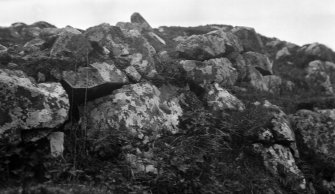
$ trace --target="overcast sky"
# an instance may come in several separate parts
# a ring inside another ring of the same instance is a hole
[[[30,24],[34,22],[43,20],[51,23],[59,27],[63,27],[69,25],[84,29],[105,22],[115,25],[119,21],[129,21],[131,13],[136,12],[141,13],[151,26],[156,27],[165,25],[192,26],[208,24],[227,24],[235,26],[245,26],[254,27],[258,33],[271,37],[275,37],[301,45],[306,43],[319,42],[329,46],[335,51],[335,0],[0,0],[0,26],[7,26],[15,22],[23,22]]]

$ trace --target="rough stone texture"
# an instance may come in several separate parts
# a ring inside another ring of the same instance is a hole
[[[124,70],[126,74],[129,78],[130,79],[135,82],[139,82],[141,80],[141,76],[138,72],[134,66],[129,66]]]
[[[187,79],[203,87],[207,84],[214,82],[219,83],[221,86],[234,85],[237,79],[237,70],[233,67],[231,62],[226,58],[217,58],[215,59],[211,59],[203,62],[191,60],[185,60],[180,62],[186,74]]]
[[[215,83],[216,84],[211,85],[210,89],[207,92],[205,96],[206,102],[207,100],[207,105],[209,106],[212,111],[216,111],[233,110],[243,111],[245,108],[245,106],[241,101],[231,94],[226,90],[220,87],[219,84]]]
[[[281,86],[285,87],[284,86],[284,82],[280,76],[274,75],[266,75],[268,76],[263,76],[263,79],[262,79],[266,87],[264,90],[265,91],[272,93],[279,94],[281,90]]]
[[[136,12],[132,14],[131,17],[131,22],[137,24],[138,24],[144,29],[148,30],[152,30],[151,26],[149,24],[139,13]]]
[[[207,60],[213,58],[217,58],[225,56],[233,52],[240,53],[243,49],[241,44],[236,36],[229,32],[225,32],[221,30],[217,30],[201,35],[194,35],[187,37],[179,37],[178,39],[174,39],[179,43],[176,48],[177,52],[179,52],[179,57],[190,60],[201,60],[199,61]]]
[[[129,47],[125,42],[125,37],[122,32],[120,28],[116,26],[112,26],[106,23],[104,23],[97,26],[92,27],[87,29],[84,34],[87,39],[93,42],[94,42],[98,43],[101,48],[105,48],[112,53],[113,56],[124,56],[129,54]]]
[[[101,130],[109,130],[111,127],[117,129],[123,129],[136,136],[142,136],[146,134],[150,131],[155,132],[165,129],[173,133],[177,131],[178,117],[183,113],[178,103],[174,100],[161,102],[160,97],[160,91],[154,86],[148,83],[141,83],[137,84],[127,85],[113,92],[113,94],[88,103],[88,108],[90,111],[88,114],[88,127],[92,129],[93,134],[97,128]],[[172,114],[167,114],[159,108],[161,104],[166,104],[169,108]]]
[[[295,131],[299,136],[301,140],[298,145],[300,145],[300,152],[308,156],[313,156],[317,160],[325,162],[326,160],[330,162],[332,161],[334,166],[335,156],[335,139],[334,137],[335,131],[334,109],[330,110],[323,110],[315,112],[308,110],[300,110],[296,113],[290,117],[293,126]]]
[[[56,128],[63,124],[68,119],[69,103],[68,97],[62,86],[58,83],[47,83],[35,84],[21,71],[13,71],[2,69],[0,72],[0,135],[4,138],[6,134],[16,130],[24,130],[46,128]],[[18,133],[16,137],[20,138]]]
[[[142,36],[140,31],[135,29],[121,29],[116,26],[111,26],[108,24],[102,24],[97,26],[89,28],[85,33],[85,35],[89,40],[93,42],[97,42],[100,47],[106,49],[111,52],[114,57],[121,57],[129,61],[130,65],[135,67],[136,69],[142,76],[151,78],[155,76],[157,73],[155,66],[154,56],[156,53],[155,49],[151,46],[149,42]]]
[[[240,40],[242,44],[244,51],[252,51],[262,53],[264,52],[264,46],[262,40],[253,28],[243,27],[235,27],[232,29],[232,33],[237,36]]]
[[[308,64],[310,61],[317,60],[328,61],[335,62],[335,55],[333,51],[325,45],[317,43],[311,43],[313,44],[309,44],[305,45],[299,49],[298,50],[298,56],[299,58],[297,59],[298,63],[302,63],[300,65],[304,66]]]
[[[294,158],[289,149],[289,148],[283,146],[279,144],[275,144],[271,146],[267,147],[261,144],[257,143],[253,145],[253,151],[259,154],[263,158],[266,169],[273,174],[276,178],[287,181],[287,183],[292,184],[291,186],[296,190],[302,192],[306,189],[306,181],[303,174],[297,166]]]
[[[121,71],[113,64],[109,64],[105,62],[101,63],[95,63],[91,64],[87,67],[82,67],[77,70],[77,72],[71,71],[67,71],[63,72],[63,77],[66,82],[73,88],[92,88],[100,85],[117,83],[124,84],[128,83],[128,79],[126,75]]]
[[[111,135],[122,134],[121,138],[126,139],[127,143],[123,145],[129,154],[135,154],[135,158],[130,155],[130,160],[141,160],[143,151],[141,149],[141,145],[150,147],[151,142],[160,137],[163,131],[174,133],[178,131],[179,116],[181,116],[183,112],[176,97],[168,100],[163,101],[160,97],[161,94],[158,88],[148,83],[139,83],[137,84],[127,85],[113,92],[113,94],[108,96],[97,99],[87,104],[87,111],[85,122],[83,122],[84,127],[87,128],[89,138],[98,139]],[[84,115],[85,108],[83,106],[82,111]]]
[[[78,30],[67,27],[68,28],[64,30],[59,34],[57,39],[53,45],[50,54],[52,57],[67,58],[74,59],[80,61],[84,61],[86,60],[88,55],[92,50],[92,48],[89,42]]]
[[[333,94],[334,92],[335,80],[334,75],[335,77],[335,64],[331,62],[324,62],[319,60],[315,60],[315,61],[310,62],[306,68],[305,67],[306,74],[305,78],[310,87],[317,90],[325,92],[327,94]]]
[[[81,103],[85,101],[84,97],[86,97],[86,100],[90,100],[110,94],[115,90],[120,88],[129,82],[127,76],[113,64],[104,63],[95,63],[91,64],[87,67],[82,67],[77,70],[77,72],[71,71],[63,71],[63,84],[67,90],[70,95],[74,97],[77,103]]]
[[[273,74],[272,69],[272,64],[267,56],[259,53],[253,52],[247,52],[243,54],[243,56],[248,66],[252,66],[256,68],[262,75],[269,75]]]
[[[287,82],[282,80],[281,77],[274,75],[269,75],[263,76],[258,70],[251,66],[247,66],[247,75],[245,79],[246,82],[250,83],[251,86],[256,89],[260,91],[264,91],[277,94],[281,92],[282,89],[290,90],[293,87]]]
[[[243,56],[243,55],[240,54],[238,55],[234,58],[235,59],[231,61],[234,68],[236,68],[236,69],[238,73],[237,81],[246,81],[248,73],[248,69],[247,64]]]

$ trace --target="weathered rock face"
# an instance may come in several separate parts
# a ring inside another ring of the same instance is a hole
[[[0,139],[5,138],[7,133],[12,134],[9,138],[16,140],[20,138],[20,134],[16,130],[25,130],[45,128],[51,129],[52,128],[56,128],[63,124],[68,119],[69,103],[68,97],[65,91],[59,83],[47,83],[35,84],[21,71],[13,71],[2,69],[0,72],[0,125],[0,133],[1,137]]]
[[[266,55],[254,52],[247,52],[243,54],[243,56],[248,66],[252,66],[256,68],[262,75],[271,75],[273,74],[272,69],[272,64]]]
[[[253,144],[253,149],[256,153],[260,154],[264,161],[265,167],[275,176],[282,179],[287,180],[292,180],[288,182],[293,185],[289,185],[294,188],[293,189],[297,191],[302,192],[306,189],[306,181],[303,174],[297,166],[294,158],[292,154],[288,148],[281,145],[277,144],[267,147],[261,144],[257,143],[258,144]]]
[[[206,102],[207,100],[207,105],[209,106],[212,111],[217,112],[217,111],[234,110],[243,111],[245,108],[244,104],[241,101],[231,94],[226,90],[220,87],[219,84],[215,83],[216,84],[211,85],[210,89],[207,92],[205,96]]]
[[[235,27],[232,29],[232,33],[237,36],[240,40],[242,44],[244,51],[250,51],[262,53],[264,52],[264,47],[263,43],[261,39],[258,35],[253,28],[241,27]]]
[[[334,52],[329,48],[322,44],[316,43],[312,43],[314,44],[309,44],[305,45],[299,49],[298,49],[297,53],[299,58],[297,59],[298,65],[302,65],[303,66],[307,65],[310,61],[318,60],[334,62],[335,60]]]
[[[217,58],[215,59],[211,59],[203,62],[191,60],[184,60],[180,62],[181,65],[186,74],[187,79],[200,86],[203,87],[207,84],[214,82],[218,83],[222,86],[234,85],[237,79],[237,70],[233,67],[231,62],[226,58]]]
[[[89,54],[92,50],[92,48],[89,42],[81,32],[73,28],[69,27],[65,29],[59,34],[57,39],[53,45],[51,49],[50,54],[52,57],[67,58],[73,58],[78,61],[83,61],[87,60],[88,53]]]
[[[90,128],[92,133],[96,133],[96,129],[101,130],[108,130],[111,128],[127,130],[131,135],[139,136],[148,135],[149,131],[156,132],[165,129],[173,133],[177,131],[178,119],[182,112],[178,103],[174,101],[168,102],[160,102],[160,91],[154,86],[148,83],[140,83],[125,86],[118,90],[114,91],[112,95],[97,99],[94,101],[88,103],[87,107],[89,111],[88,115],[88,128]],[[169,107],[170,111],[168,113],[160,108],[164,104]]]
[[[323,62],[319,60],[315,60],[315,61],[310,62],[306,68],[305,67],[306,74],[305,78],[310,87],[314,89],[319,91],[324,92],[327,94],[332,94],[334,93],[335,73],[335,64],[331,62]]]
[[[150,147],[152,141],[161,136],[162,132],[167,131],[170,133],[176,133],[178,130],[179,117],[183,114],[177,98],[163,101],[160,97],[160,92],[158,88],[148,83],[139,83],[125,86],[113,92],[113,94],[108,96],[97,99],[87,104],[87,109],[88,111],[86,115],[87,122],[82,123],[87,125],[88,135],[90,138],[97,139],[111,135],[122,134],[120,138],[124,138],[128,143],[123,145],[129,154],[129,162],[134,161],[141,160],[144,151],[141,150],[141,145]],[[136,166],[141,170],[143,166]],[[151,160],[151,158],[146,158],[146,160]],[[150,163],[151,167],[154,163]]]
[[[299,151],[297,150],[295,134],[291,128],[290,123],[287,116],[278,106],[274,105],[267,101],[261,102],[263,103],[257,102],[254,104],[257,106],[261,106],[267,110],[269,115],[269,120],[265,124],[260,126],[256,126],[248,131],[244,134],[247,139],[252,143],[253,151],[261,157],[263,161],[265,166],[277,179],[281,179],[286,181],[291,184],[293,183],[292,187],[298,190],[304,190],[306,187],[306,182],[304,176],[298,167],[295,161],[296,158],[299,158]]]
[[[98,45],[106,50],[106,52],[115,57],[121,57],[127,60],[129,64],[128,65],[135,67],[138,72],[143,76],[148,77],[154,77],[157,73],[155,66],[154,56],[156,53],[155,49],[151,46],[149,42],[142,36],[139,30],[129,29],[131,30],[123,29],[122,30],[116,26],[111,26],[108,24],[101,24],[101,25],[90,28],[85,32],[85,35],[90,41],[98,43]]]
[[[321,110],[316,112],[308,110],[301,110],[291,116],[292,123],[295,130],[301,139],[301,141],[299,142],[301,153],[308,156],[313,155],[315,159],[323,162],[328,161],[335,161],[335,141],[333,137],[334,131],[335,122],[334,117],[335,112],[332,108],[332,110]]]
[[[121,56],[128,55],[129,53],[129,49],[125,43],[125,38],[120,28],[115,26],[112,26],[106,23],[105,23],[89,28],[85,31],[85,37],[92,42],[96,42],[101,48],[105,48],[106,49],[114,56]]]
[[[127,76],[123,72],[116,68],[114,64],[110,64],[103,62],[105,63],[95,63],[91,64],[87,67],[80,67],[77,72],[71,71],[67,71],[63,72],[63,81],[64,85],[70,95],[74,97],[77,103],[82,103],[85,99],[82,98],[85,97],[89,100],[100,97],[110,94],[115,90],[120,88],[129,82]]]
[[[192,60],[197,60],[201,61],[206,60],[213,58],[219,58],[227,55],[233,52],[240,53],[243,49],[241,44],[236,36],[229,32],[225,32],[221,30],[216,30],[203,35],[194,35],[187,37],[180,37],[174,40],[180,43],[176,46],[176,50],[179,54],[180,57],[185,59]]]

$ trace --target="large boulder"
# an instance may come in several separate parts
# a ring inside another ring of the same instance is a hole
[[[242,44],[244,51],[252,51],[262,53],[264,52],[264,46],[262,40],[253,28],[243,27],[235,27],[232,29],[232,33],[237,36],[240,40]]]
[[[80,31],[71,27],[68,27],[65,29],[59,34],[57,39],[53,45],[50,52],[50,56],[65,59],[75,60],[79,61],[83,61],[87,60],[88,55],[92,50],[91,44],[90,43]]]
[[[21,137],[19,132],[20,130],[43,129],[50,129],[59,127],[68,119],[69,103],[68,95],[59,83],[46,83],[36,84],[32,81],[21,71],[12,71],[1,68],[0,73],[0,139],[9,138],[9,141],[13,141],[20,140]],[[48,134],[44,134],[45,137]]]
[[[75,99],[78,104],[82,103],[85,100],[90,100],[110,94],[115,90],[120,88],[124,85],[128,83],[129,81],[126,75],[113,64],[104,63],[93,63],[86,67],[81,67],[76,71],[63,71],[63,84],[66,89],[71,96],[71,99]]]
[[[178,43],[176,47],[177,52],[179,53],[179,57],[190,60],[201,60],[199,61],[207,60],[213,58],[219,58],[225,56],[227,56],[232,53],[238,53],[243,50],[242,46],[237,37],[233,34],[229,32],[225,32],[222,30],[217,30],[201,35],[194,35],[187,37],[179,37],[175,39]]]
[[[186,73],[186,78],[190,81],[202,87],[208,84],[215,82],[220,84],[221,86],[234,85],[237,79],[237,70],[233,66],[231,62],[226,58],[215,58],[217,59],[212,59],[201,62],[202,61],[188,60],[184,60],[180,62],[182,68]]]
[[[161,99],[161,94],[158,88],[149,83],[139,83],[137,84],[127,85],[115,91],[111,95],[103,97],[87,103],[87,107],[82,107],[82,112],[84,120],[83,127],[87,129],[89,139],[99,141],[99,143],[107,146],[116,141],[113,139],[106,143],[100,141],[102,139],[106,142],[110,136],[125,140],[121,143],[122,148],[125,152],[127,161],[132,165],[136,172],[145,170],[149,168],[151,172],[157,171],[152,168],[154,165],[154,158],[151,153],[152,143],[164,133],[176,133],[178,130],[179,118],[183,112],[176,97],[164,100]],[[145,163],[138,163],[135,161],[145,161]]]

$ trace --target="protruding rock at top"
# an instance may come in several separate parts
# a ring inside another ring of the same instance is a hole
[[[217,30],[201,35],[194,35],[187,37],[179,37],[174,39],[179,43],[176,48],[176,49],[179,54],[180,58],[192,60],[199,60],[201,61],[226,56],[232,53],[238,53],[243,50],[242,46],[237,37],[233,34],[229,32],[225,32],[221,30]]]
[[[131,17],[131,23],[132,23],[141,24],[139,25],[143,28],[142,29],[148,30],[152,30],[152,28],[149,24],[139,13],[136,12],[132,14]]]
[[[234,27],[232,30],[233,34],[235,34],[240,40],[243,46],[245,52],[246,51],[252,51],[262,53],[264,52],[264,46],[262,40],[253,28],[243,27]]]
[[[47,129],[56,128],[63,124],[68,119],[69,103],[68,96],[62,86],[58,83],[46,83],[36,84],[28,78],[26,74],[21,71],[14,71],[3,69],[0,72],[0,141],[9,137],[8,142],[20,140],[20,133],[16,130],[23,130],[47,128]]]
[[[92,48],[89,42],[81,33],[81,32],[71,27],[66,27],[59,35],[55,43],[54,43],[50,52],[51,57],[59,57],[65,59],[73,59],[79,61],[84,61],[86,60],[88,55],[92,50]]]
[[[89,100],[104,96],[110,94],[115,90],[120,88],[129,82],[127,76],[123,72],[116,68],[115,64],[110,64],[103,62],[105,63],[95,63],[91,64],[87,67],[83,67],[79,68],[77,72],[67,71],[63,72],[63,84],[68,91],[69,94],[73,96],[77,103],[81,103],[88,99]],[[87,99],[82,99],[86,96]]]
[[[310,62],[314,60],[318,60],[335,62],[335,55],[333,51],[331,49],[324,45],[319,43],[311,43],[313,44],[309,44],[305,45],[298,50],[298,61],[299,65],[304,66],[305,66]]]

